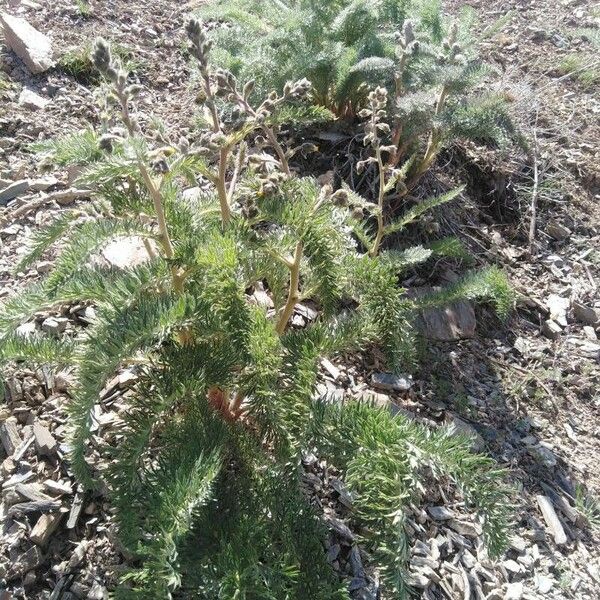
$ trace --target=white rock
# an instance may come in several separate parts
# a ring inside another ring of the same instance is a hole
[[[0,24],[3,29],[5,43],[25,64],[32,74],[36,74],[44,72],[54,66],[54,62],[52,56],[52,45],[50,39],[44,34],[34,28],[24,19],[12,16],[4,12],[0,14]]]
[[[140,236],[129,236],[131,237],[119,238],[109,243],[102,251],[102,256],[111,266],[123,269],[130,268],[141,265],[150,259],[144,244],[144,239]]]
[[[505,600],[522,600],[524,592],[523,583],[519,582],[515,582],[507,585],[505,596],[504,595]]]
[[[550,318],[563,327],[567,326],[566,314],[570,304],[569,298],[564,298],[556,294],[551,294],[546,301],[546,304],[550,312]]]
[[[25,87],[19,96],[18,101],[19,105],[32,110],[37,110],[45,108],[51,101],[43,97],[35,92],[29,88]]]
[[[68,319],[64,317],[47,317],[42,323],[42,330],[48,333],[57,334],[64,332],[67,326]]]

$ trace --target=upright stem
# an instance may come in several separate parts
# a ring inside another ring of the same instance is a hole
[[[424,156],[411,179],[407,184],[407,190],[414,186],[431,165],[435,159],[441,140],[441,134],[438,127],[434,127],[430,135],[426,151]],[[444,85],[441,90],[436,105],[435,112],[435,116],[439,115],[443,109],[449,93],[448,87]]]
[[[161,194],[148,170],[141,160],[138,160],[138,166],[143,179],[152,199],[154,208],[157,218],[160,234],[160,242],[167,259],[173,259],[174,255],[174,249],[169,235],[163,203]],[[174,288],[180,294],[183,290],[184,278],[174,265],[171,270]]]
[[[218,174],[216,184],[220,205],[221,214],[223,223],[225,225],[230,221],[231,215],[231,211],[229,201],[229,195],[226,186],[226,174],[227,162],[230,149],[230,146],[226,145],[220,149],[219,156]]]
[[[272,129],[265,125],[261,125],[261,128],[267,137],[271,145],[275,151],[279,159],[282,170],[287,176],[291,175],[287,158],[283,149]],[[237,101],[247,113],[256,118],[256,112],[250,105],[244,97],[237,93]]]
[[[235,163],[234,173],[230,182],[227,194],[228,203],[230,204],[233,198],[234,193],[238,178],[242,169],[244,160],[246,153],[246,143],[242,142],[239,148]]]
[[[208,70],[202,67],[201,72],[203,78],[203,82],[207,99],[209,102],[209,109],[211,113],[213,133],[218,133],[220,130],[220,123],[218,113],[214,99],[214,95],[212,92]]]
[[[276,326],[276,331],[280,336],[284,333],[288,322],[300,297],[299,283],[300,281],[300,265],[302,257],[303,247],[302,241],[298,241],[296,245],[294,255],[290,265],[290,283],[287,301],[282,311]]]
[[[385,192],[385,170],[381,155],[381,150],[379,146],[376,147],[376,156],[379,169],[379,187],[378,202],[377,225],[377,233],[372,247],[369,252],[369,256],[373,257],[377,256],[384,232],[383,207]]]

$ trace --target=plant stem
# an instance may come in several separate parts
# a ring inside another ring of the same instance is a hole
[[[276,331],[280,336],[284,333],[288,322],[300,297],[299,285],[300,277],[300,265],[302,257],[303,247],[302,241],[298,241],[295,250],[294,255],[290,267],[290,283],[287,301],[282,311],[276,326]]]
[[[228,204],[230,205],[232,201],[236,186],[239,175],[243,166],[244,159],[246,154],[246,143],[243,141],[241,145],[240,145],[236,159],[234,171],[232,178],[230,182],[228,192],[227,191]]]
[[[368,256],[373,257],[377,256],[384,232],[383,209],[383,205],[385,193],[385,170],[381,155],[381,150],[378,144],[376,151],[376,156],[379,169],[379,183],[378,206],[379,209],[377,215],[377,233],[372,247]]]
[[[173,259],[174,255],[174,249],[169,235],[163,203],[162,196],[160,190],[152,178],[148,170],[141,160],[138,160],[138,167],[143,179],[152,199],[159,226],[161,245],[167,259]],[[183,290],[183,286],[184,280],[176,265],[171,268],[174,289],[180,294]]]
[[[223,225],[226,225],[229,221],[231,217],[231,211],[229,201],[229,197],[226,186],[226,174],[227,162],[230,149],[230,146],[226,145],[220,149],[219,156],[219,163],[216,184],[218,194]]]
[[[267,137],[271,145],[275,151],[279,159],[282,171],[289,177],[291,174],[288,161],[284,151],[275,134],[271,128],[265,125],[261,125],[260,127]],[[249,114],[253,117],[256,117],[257,113],[250,105],[245,98],[236,92],[236,98],[241,107]]]

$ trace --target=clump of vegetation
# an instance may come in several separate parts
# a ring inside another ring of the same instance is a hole
[[[274,3],[266,0],[225,0],[205,6],[201,13],[221,23],[212,31],[219,49],[219,60],[243,82],[253,80],[258,93],[264,93],[265,86],[279,85],[300,75],[308,77],[313,85],[313,101],[331,111],[336,117],[349,121],[367,107],[369,87],[379,86],[387,90],[386,104],[391,130],[383,162],[393,167],[402,166],[407,191],[413,188],[422,176],[432,165],[443,147],[457,139],[470,139],[483,144],[504,145],[510,140],[521,142],[509,114],[507,101],[500,93],[479,87],[490,70],[477,56],[470,32],[473,27],[474,13],[465,10],[461,22],[450,23],[442,15],[441,3],[437,0],[402,0],[379,2],[341,0],[325,3],[308,0],[282,0]]]
[[[83,45],[71,48],[64,53],[58,60],[58,68],[75,79],[80,83],[86,85],[98,85],[102,80],[102,76],[95,67],[91,59],[92,47],[92,43],[85,43]],[[113,44],[112,49],[113,53],[123,62],[125,68],[129,71],[134,71],[139,69],[140,65],[129,48],[119,44]]]
[[[558,70],[561,75],[568,75],[573,79],[581,84],[584,88],[590,88],[600,83],[600,61],[594,56],[581,53],[574,53],[563,58],[559,65]]]
[[[35,235],[18,269],[26,268],[58,241],[63,245],[53,270],[45,280],[4,303],[0,311],[0,359],[74,366],[77,380],[70,407],[71,466],[84,484],[93,488],[102,480],[114,505],[123,544],[134,558],[116,593],[120,598],[168,598],[174,592],[193,598],[349,598],[349,593],[327,563],[322,545],[325,527],[301,491],[302,457],[310,451],[338,468],[354,498],[352,515],[379,569],[386,598],[408,597],[405,570],[409,545],[404,526],[404,509],[420,500],[431,481],[453,487],[478,514],[492,553],[505,546],[507,509],[501,471],[485,456],[470,453],[470,441],[443,428],[431,430],[364,402],[339,402],[314,396],[319,360],[337,353],[381,344],[393,372],[407,367],[413,352],[412,320],[418,310],[464,296],[493,301],[501,315],[510,310],[511,294],[503,275],[495,269],[473,273],[438,294],[410,301],[397,281],[405,269],[429,259],[437,250],[414,247],[400,251],[381,248],[384,236],[418,218],[429,208],[458,195],[459,191],[420,204],[391,225],[381,219],[384,196],[404,175],[382,157],[393,154],[380,140],[392,130],[384,121],[387,92],[379,87],[368,95],[366,141],[379,168],[381,193],[374,203],[345,186],[336,190],[296,173],[290,163],[301,148],[280,135],[280,123],[313,114],[302,107],[313,92],[309,81],[301,77],[258,97],[250,80],[241,85],[232,72],[211,66],[212,44],[200,22],[191,20],[186,29],[200,75],[204,129],[193,139],[168,140],[141,130],[135,100],[140,91],[101,39],[94,48],[93,63],[112,86],[108,99],[119,122],[107,117],[102,133],[88,132],[53,145],[54,160],[85,165],[83,181],[104,203],[100,212],[78,220],[69,212]],[[98,317],[81,335],[68,339],[19,335],[15,329],[42,308],[82,300],[96,305]],[[125,364],[135,368],[139,378],[110,445],[92,436],[93,416],[104,384]],[[94,265],[89,259],[110,240],[133,236],[143,240],[149,259],[140,266],[124,269]],[[302,328],[290,325],[296,306],[307,299],[319,307],[317,319]],[[252,302],[253,290],[266,289],[274,308]],[[182,192],[191,185],[199,187],[193,197]]]

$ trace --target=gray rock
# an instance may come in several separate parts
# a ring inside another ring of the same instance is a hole
[[[371,380],[374,388],[393,391],[408,391],[412,386],[412,379],[410,375],[403,376],[401,375],[396,375],[389,373],[373,373]]]
[[[459,300],[440,308],[433,308],[422,311],[417,324],[423,335],[429,339],[439,341],[453,341],[473,337],[475,333],[476,321],[475,313],[472,304],[466,300]],[[434,292],[439,288],[416,288],[409,291],[409,296],[419,298]]]
[[[23,442],[19,432],[16,418],[10,417],[0,424],[0,439],[7,455],[11,457],[16,448]]]
[[[25,192],[29,189],[30,184],[29,180],[20,180],[12,183],[0,191],[0,206],[4,206],[12,200]]]
[[[333,531],[343,538],[353,542],[355,538],[354,534],[344,522],[336,518],[332,517],[327,517],[326,521]]]
[[[531,456],[548,468],[552,469],[556,466],[557,462],[557,458],[551,450],[541,445],[529,446],[528,451]]]
[[[33,426],[33,433],[35,437],[35,443],[37,451],[39,454],[51,457],[56,454],[58,447],[57,441],[47,428],[39,422],[35,422]]]
[[[560,336],[562,332],[562,327],[557,323],[551,319],[547,319],[543,324],[541,330],[542,334],[547,338],[553,340],[557,340]]]
[[[571,234],[570,229],[560,223],[556,221],[552,221],[548,223],[546,228],[546,232],[549,236],[558,241],[561,241],[568,238]]]
[[[452,433],[465,436],[471,438],[471,446],[474,452],[480,452],[484,450],[486,445],[483,438],[474,427],[467,422],[453,415],[450,427]]]
[[[24,553],[19,555],[18,559],[9,567],[9,578],[15,578],[23,575],[39,566],[44,561],[44,556],[40,549],[36,546],[33,546]]]
[[[453,512],[444,506],[432,506],[427,508],[427,510],[433,519],[439,521],[443,521],[451,519],[455,516]]]
[[[44,72],[54,66],[52,46],[50,38],[33,27],[24,19],[12,16],[4,12],[0,14],[0,25],[2,25],[5,43],[25,64],[32,74],[36,74]]]
[[[448,526],[453,530],[461,535],[469,537],[477,537],[481,535],[482,531],[481,527],[478,524],[470,522],[462,521],[456,519],[452,519],[448,522]]]
[[[596,325],[600,320],[600,311],[592,307],[588,307],[578,302],[574,302],[572,307],[574,317],[579,321],[587,325]]]

